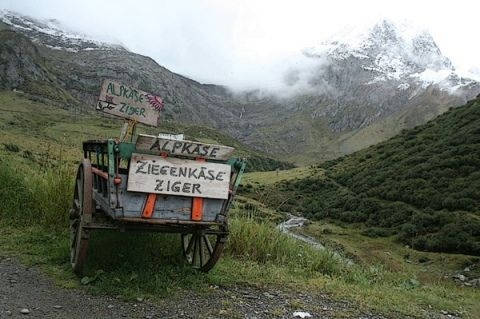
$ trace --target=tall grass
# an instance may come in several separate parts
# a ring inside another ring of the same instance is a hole
[[[227,249],[227,253],[239,259],[244,259],[254,261],[263,264],[273,264],[282,266],[286,266],[292,269],[299,268],[313,272],[318,272],[329,275],[338,275],[343,271],[345,266],[342,260],[330,252],[325,250],[319,250],[309,245],[300,242],[276,229],[272,223],[268,222],[259,222],[251,218],[237,217],[230,220],[230,234]]]
[[[64,164],[56,164],[37,171],[20,172],[10,165],[3,162],[0,178],[0,217],[1,221],[15,227],[38,226],[44,226],[49,229],[64,230],[68,228],[68,212],[71,206],[71,200],[73,189],[74,169]],[[344,266],[341,260],[328,251],[319,251],[308,245],[301,243],[277,230],[273,223],[260,221],[247,217],[237,217],[230,220],[230,234],[226,253],[239,260],[247,260],[262,264],[270,264],[287,267],[291,269],[301,269],[308,272],[317,272],[329,275],[340,275]],[[167,245],[176,251],[180,248],[173,245]]]
[[[21,171],[17,169],[10,164],[2,161],[0,172],[0,222],[18,227],[36,225],[58,228],[62,228],[68,226],[68,212],[71,206],[71,202],[73,187],[73,169],[65,164],[60,164],[41,170],[27,170],[27,172]]]

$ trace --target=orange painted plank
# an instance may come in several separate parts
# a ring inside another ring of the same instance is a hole
[[[142,218],[151,218],[153,214],[157,197],[157,195],[155,194],[149,194],[147,197],[147,198],[142,214]]]
[[[191,219],[194,221],[201,221],[203,218],[203,212],[204,200],[205,199],[196,197],[192,199],[192,210]],[[205,162],[205,158],[197,158],[196,161],[199,162]]]
[[[203,209],[204,199],[202,198],[193,198],[192,203],[192,210],[191,219],[195,221],[201,221],[203,218]]]

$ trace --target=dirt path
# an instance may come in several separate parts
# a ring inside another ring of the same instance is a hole
[[[294,311],[306,311],[314,318],[354,318],[371,319],[385,317],[359,312],[350,303],[333,301],[327,295],[273,290],[262,290],[250,287],[212,287],[209,292],[203,293],[186,291],[172,297],[155,301],[127,302],[112,297],[102,296],[92,296],[79,289],[65,289],[57,287],[51,279],[41,273],[38,269],[25,267],[14,259],[0,257],[0,318],[136,318],[294,318]],[[28,309],[28,314],[22,314],[21,309]]]

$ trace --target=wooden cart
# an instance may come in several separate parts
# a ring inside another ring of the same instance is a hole
[[[228,212],[246,164],[245,160],[228,158],[233,149],[228,147],[185,141],[178,141],[140,134],[136,143],[122,142],[113,139],[87,141],[83,143],[84,155],[76,176],[73,204],[70,216],[71,226],[71,263],[75,274],[81,274],[86,261],[90,231],[98,229],[127,230],[140,230],[180,234],[184,255],[189,264],[202,271],[209,271],[219,259],[228,236]]]

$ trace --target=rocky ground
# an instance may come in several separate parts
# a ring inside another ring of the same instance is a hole
[[[351,304],[346,302],[333,301],[327,295],[275,290],[271,289],[265,290],[249,287],[213,287],[207,292],[202,293],[189,291],[182,292],[172,297],[159,300],[140,300],[128,302],[110,296],[92,296],[80,289],[66,289],[56,286],[52,280],[35,268],[25,267],[15,260],[10,258],[2,258],[0,262],[0,318],[301,318],[302,314],[306,318],[356,318],[369,319],[386,317],[360,311]]]

